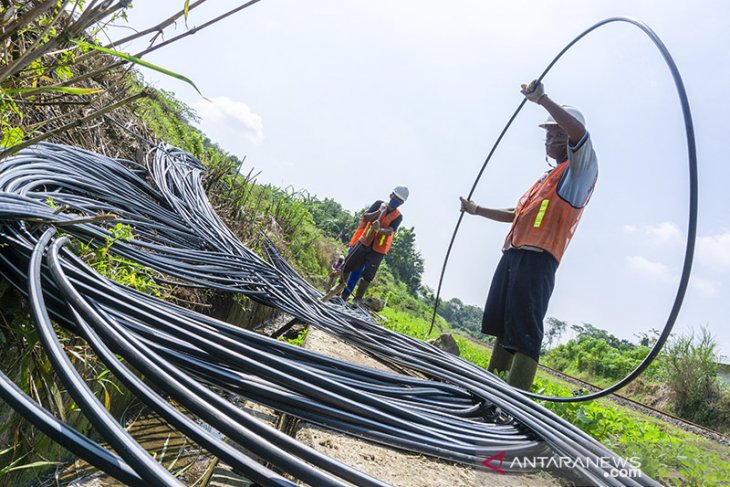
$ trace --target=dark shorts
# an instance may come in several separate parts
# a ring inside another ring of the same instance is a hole
[[[503,255],[496,269],[486,301],[482,323],[482,332],[501,338],[502,346],[509,351],[522,353],[538,360],[543,336],[543,322],[554,286],[556,271],[559,263],[549,252],[538,252],[527,250],[509,249]]]
[[[373,251],[371,247],[364,247],[361,243],[357,243],[347,257],[343,270],[343,274],[349,273],[364,267],[361,278],[368,281],[372,281],[385,254],[383,254]]]

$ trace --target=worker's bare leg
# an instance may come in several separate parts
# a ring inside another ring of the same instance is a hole
[[[488,368],[489,371],[497,375],[510,370],[513,362],[514,354],[508,351],[502,347],[501,338],[497,337],[495,341],[492,352]]]
[[[538,365],[537,361],[531,357],[516,351],[508,378],[508,384],[514,387],[527,391],[529,391],[533,383]]]

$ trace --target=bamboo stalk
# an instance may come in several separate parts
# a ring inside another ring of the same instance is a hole
[[[11,27],[0,35],[0,42],[2,42],[14,34],[34,21],[38,17],[56,4],[56,0],[46,0],[46,1],[30,9],[21,17],[11,24]]]
[[[50,30],[56,23],[59,19],[61,13],[68,3],[69,0],[63,0],[59,5],[57,9],[53,19],[47,25],[44,30],[30,47],[27,51],[32,51],[38,45],[43,42],[43,38],[47,35]]]
[[[169,44],[177,41],[187,36],[192,35],[237,12],[262,0],[252,0],[215,18],[201,25],[161,43],[155,46],[150,47],[133,55],[135,57],[139,58]],[[80,82],[110,70],[121,66],[127,63],[127,61],[118,61],[106,66],[102,67],[88,73],[83,74],[52,86],[67,86],[71,84]]]
[[[147,90],[142,91],[94,112],[80,119],[74,121],[61,127],[40,135],[34,138],[11,147],[1,152],[0,153],[0,160],[11,154],[51,137],[59,134],[76,127],[105,114],[133,101],[148,95]]]
[[[105,17],[111,13],[126,5],[123,0],[106,9],[99,9],[95,11],[87,9],[78,20],[73,23],[66,28],[55,38],[50,40],[35,50],[28,50],[12,63],[4,70],[0,74],[0,83],[9,77],[12,76],[28,66],[35,60],[68,41],[79,36],[89,26]]]
[[[111,48],[138,38],[153,32],[161,33],[166,28],[171,25],[180,17],[185,14],[185,10],[183,9],[173,15],[164,21],[154,26],[121,39],[114,41],[104,47]],[[189,5],[188,12],[192,10],[205,2],[207,0],[199,0]],[[155,37],[150,42],[154,42]]]

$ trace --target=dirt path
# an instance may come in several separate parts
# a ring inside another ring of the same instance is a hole
[[[561,485],[557,479],[545,473],[501,475],[497,473],[484,472],[461,464],[455,464],[416,454],[396,450],[320,428],[303,422],[296,434],[297,439],[328,455],[386,482],[399,487],[481,487],[486,485],[498,487],[545,487]],[[323,332],[311,328],[305,342],[305,347],[322,354],[382,370],[391,370],[385,365]]]

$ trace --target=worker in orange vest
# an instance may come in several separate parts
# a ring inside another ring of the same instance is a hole
[[[364,224],[358,231],[357,242],[347,257],[340,278],[340,283],[323,297],[321,301],[327,301],[341,292],[345,287],[352,272],[364,266],[362,276],[355,295],[355,300],[361,300],[375,276],[381,262],[390,249],[393,237],[403,218],[398,207],[406,201],[409,195],[409,189],[404,186],[397,186],[390,195],[388,202],[380,200],[373,203],[363,215],[361,220]]]
[[[556,270],[580,220],[581,215],[591,196],[598,176],[598,163],[583,115],[575,108],[555,103],[545,92],[542,82],[534,81],[527,85],[522,85],[522,92],[528,100],[544,107],[550,116],[539,126],[546,130],[546,159],[554,159],[558,165],[548,171],[519,199],[516,208],[498,209],[481,207],[472,201],[461,198],[461,211],[501,222],[512,223],[504,244],[502,257],[495,272],[487,298],[482,323],[482,332],[496,337],[488,369],[495,373],[508,372],[508,383],[523,390],[529,390],[533,382],[538,363],[543,335],[543,323],[554,284]]]

